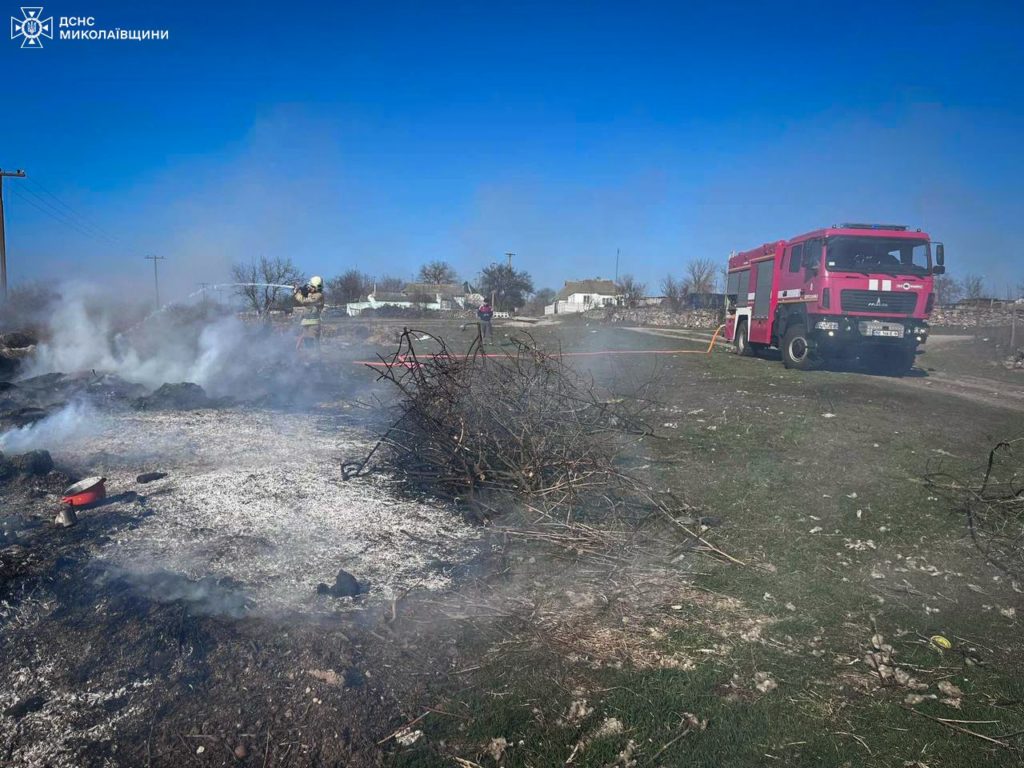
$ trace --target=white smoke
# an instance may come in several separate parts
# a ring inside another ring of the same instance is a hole
[[[94,411],[86,404],[75,402],[67,405],[32,424],[8,430],[0,434],[0,452],[13,453],[21,453],[42,448],[51,448],[56,445],[65,445],[79,435],[85,433],[86,426],[98,418]]]
[[[58,304],[48,319],[47,340],[39,345],[24,378],[54,372],[68,373],[86,370],[116,374],[125,379],[154,388],[168,382],[194,382],[216,396],[240,393],[256,369],[270,365],[278,368],[287,366],[291,347],[282,336],[245,324],[233,316],[209,318],[195,307],[168,308],[118,334],[115,329],[123,324],[124,309],[87,287],[65,292],[67,298]]]

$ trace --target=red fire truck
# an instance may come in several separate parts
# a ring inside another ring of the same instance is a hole
[[[769,347],[779,348],[785,367],[809,370],[830,359],[857,357],[878,372],[901,376],[912,369],[918,346],[927,340],[929,316],[934,303],[933,276],[944,273],[944,245],[930,240],[929,234],[900,225],[847,223],[767,244],[729,257],[726,295],[729,299],[726,332],[739,355],[749,356]]]

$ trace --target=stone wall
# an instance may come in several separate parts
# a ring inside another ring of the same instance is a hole
[[[616,308],[607,310],[603,320],[613,323],[640,326],[688,328],[697,329],[714,329],[724,320],[719,310],[683,310],[677,313],[661,307],[642,307],[633,309]],[[964,328],[1009,326],[1012,318],[1010,305],[993,307],[936,307],[932,314],[930,324],[935,327]],[[1018,324],[1024,330],[1024,306],[1018,306]]]
[[[936,307],[933,312],[929,321],[930,325],[936,327],[959,328],[992,327],[1007,326],[1011,325],[1013,308],[1009,306],[985,307]],[[1024,323],[1024,306],[1017,306],[1017,320],[1018,324]]]
[[[633,309],[616,308],[608,310],[605,318],[607,322],[637,326],[668,327],[698,329],[715,329],[723,322],[722,313],[718,310],[683,310],[676,312],[660,307],[641,307]]]

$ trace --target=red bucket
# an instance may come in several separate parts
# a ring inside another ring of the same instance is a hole
[[[80,481],[66,489],[61,502],[73,506],[82,506],[89,505],[104,499],[106,495],[105,484],[105,477],[91,477]]]

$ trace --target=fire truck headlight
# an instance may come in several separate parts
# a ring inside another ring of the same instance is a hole
[[[833,330],[828,331],[828,337],[834,337],[835,335],[835,331]]]
[[[827,330],[831,332],[839,329],[839,323],[836,321],[830,321],[822,320],[816,322],[814,328],[821,330]],[[834,335],[832,332],[828,335]]]

